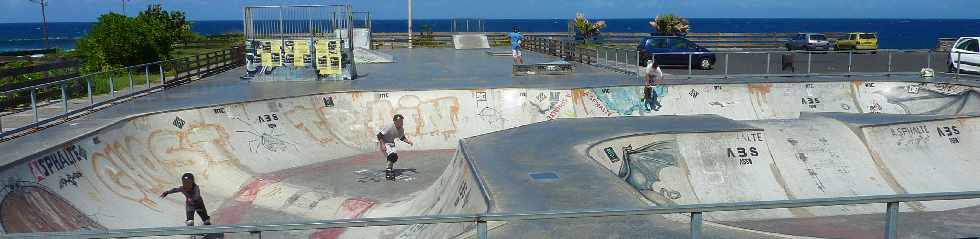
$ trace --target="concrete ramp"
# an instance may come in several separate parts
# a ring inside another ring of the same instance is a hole
[[[461,34],[457,35],[453,35],[453,42],[455,49],[489,49],[490,47],[488,37],[484,34]]]
[[[388,63],[395,63],[393,56],[382,52],[365,48],[357,47],[354,49],[355,63],[360,64],[365,64]]]
[[[973,168],[979,168],[977,146],[978,120],[963,114],[979,111],[976,89],[951,85],[856,81],[852,83],[710,84],[665,86],[659,111],[644,109],[641,86],[578,88],[516,88],[455,90],[339,92],[185,109],[134,116],[0,168],[6,189],[0,191],[3,232],[59,231],[92,228],[133,228],[183,225],[184,207],[180,194],[161,199],[158,194],[177,185],[181,173],[194,172],[216,224],[234,224],[392,216],[435,215],[498,211],[570,209],[727,202],[950,191],[980,190]],[[545,236],[560,227],[564,236],[600,237],[624,231],[627,238],[656,233],[683,237],[687,224],[671,224],[661,216],[622,219],[507,223],[498,232]],[[447,224],[284,233],[288,238],[446,238],[471,231],[472,226]],[[384,166],[374,136],[394,114],[404,114],[406,133],[417,144],[401,146],[400,177],[394,182],[379,180],[378,170]],[[725,223],[752,220],[804,219],[880,212],[880,207],[854,206],[705,214],[708,219]],[[980,201],[964,201],[903,204],[903,210],[911,212],[943,212],[975,207]],[[961,114],[957,117],[877,114],[845,114],[857,112]],[[712,228],[717,237],[741,232]],[[489,202],[479,188],[486,185]],[[755,238],[758,234],[737,234]]]

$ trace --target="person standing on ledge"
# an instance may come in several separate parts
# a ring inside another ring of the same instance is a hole
[[[513,32],[509,33],[508,36],[510,40],[512,48],[512,56],[515,64],[519,65],[523,65],[524,63],[522,56],[521,47],[522,39],[522,35],[519,31],[519,28],[515,25],[513,28]]]
[[[395,175],[393,168],[394,164],[398,160],[397,149],[395,142],[396,139],[400,140],[410,145],[414,145],[412,141],[407,138],[404,133],[403,123],[404,117],[399,114],[394,115],[392,124],[386,124],[385,126],[377,135],[380,151],[384,154],[387,161],[387,165],[385,171],[386,179],[394,181]]]
[[[184,173],[181,178],[182,185],[169,190],[162,193],[159,197],[164,198],[170,194],[180,192],[185,196],[185,203],[186,219],[185,224],[188,226],[194,226],[194,213],[196,212],[201,218],[204,225],[211,225],[210,218],[207,213],[203,199],[200,193],[200,188],[196,185],[193,173]]]

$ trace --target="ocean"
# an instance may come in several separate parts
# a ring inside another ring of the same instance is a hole
[[[900,49],[924,49],[934,47],[938,38],[980,35],[980,19],[743,19],[698,18],[690,20],[692,32],[723,32],[746,33],[793,32],[878,32],[881,48]],[[6,51],[44,48],[43,44],[40,23],[0,23],[0,52]],[[517,25],[525,32],[567,32],[567,19],[486,19],[485,24],[486,31],[501,32],[510,31],[512,26]],[[63,49],[73,49],[77,39],[86,34],[94,23],[90,22],[57,22],[49,24],[49,42],[51,46]],[[238,20],[226,21],[196,21],[192,23],[192,31],[205,35],[242,32],[242,22]],[[652,30],[647,23],[651,19],[606,19],[607,25],[603,32],[648,32]],[[374,20],[373,25],[374,32],[404,32],[407,25],[407,20]],[[420,31],[419,27],[427,24],[432,26],[434,31],[451,31],[453,23],[448,19],[418,19],[413,22],[415,31]],[[475,30],[476,21],[471,21],[471,30]]]

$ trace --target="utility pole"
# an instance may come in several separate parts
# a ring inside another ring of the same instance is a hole
[[[43,40],[44,48],[47,49],[49,48],[47,28],[46,15],[46,10],[47,0],[30,0],[30,1],[35,3],[39,3],[41,7],[42,17],[42,28]]]
[[[408,14],[408,40],[409,44],[408,48],[413,48],[413,44],[412,37],[413,33],[412,26],[412,0],[407,0],[408,2],[408,8],[407,6]]]
[[[122,14],[128,16],[127,14],[126,7],[126,3],[130,0],[121,0],[122,2],[122,10],[123,8]]]

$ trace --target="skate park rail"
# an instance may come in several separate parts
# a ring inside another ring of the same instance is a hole
[[[690,238],[701,238],[703,219],[703,213],[748,210],[852,205],[863,204],[886,204],[884,239],[897,239],[899,204],[905,202],[975,199],[980,198],[980,191],[969,191],[965,192],[952,192],[844,197],[728,203],[682,205],[666,207],[654,207],[623,209],[592,209],[491,213],[429,216],[395,217],[328,220],[294,223],[272,224],[248,224],[192,227],[169,227],[63,232],[7,234],[0,238],[119,238],[210,234],[225,233],[248,233],[252,238],[261,239],[263,232],[307,230],[335,228],[389,226],[423,224],[460,223],[477,223],[476,237],[482,239],[490,237],[487,222],[581,218],[613,217],[664,214],[690,214]]]

